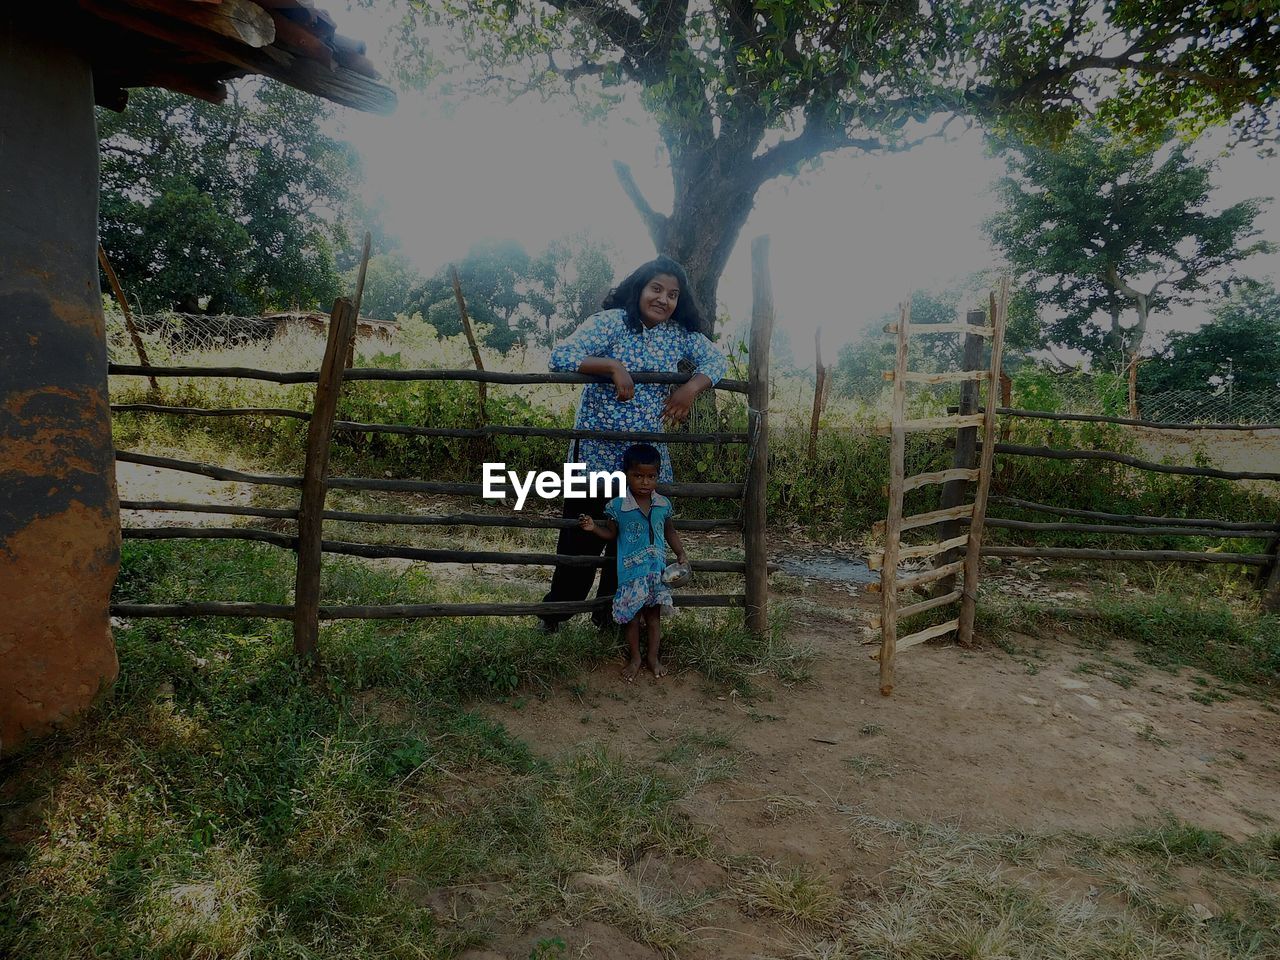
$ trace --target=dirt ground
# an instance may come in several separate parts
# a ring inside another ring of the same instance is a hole
[[[1108,671],[1107,664],[1135,664],[1130,652],[1117,645],[1103,655],[1064,636],[1015,636],[971,650],[945,643],[912,648],[899,655],[895,693],[881,698],[869,619],[876,596],[819,580],[796,581],[786,633],[790,642],[809,651],[811,679],[788,687],[768,677],[755,678],[750,696],[709,687],[674,657],[670,677],[622,683],[616,663],[597,666],[570,688],[475,706],[548,759],[599,742],[618,754],[699,783],[680,803],[711,836],[717,853],[713,859],[674,862],[655,857],[628,868],[613,864],[569,879],[571,891],[618,883],[619,871],[639,890],[709,898],[709,929],[680,956],[711,960],[778,955],[781,931],[722,895],[732,858],[759,858],[821,871],[840,889],[869,881],[885,870],[892,854],[860,844],[856,825],[861,815],[901,821],[944,821],[979,832],[1105,833],[1169,816],[1240,839],[1280,822],[1280,710],[1243,695],[1203,703],[1193,670],[1174,675],[1147,667]],[[526,960],[545,938],[563,938],[567,955],[625,960],[662,955],[607,923],[589,922],[567,929],[551,920],[528,931],[495,931],[489,948],[462,953],[464,960]],[[216,500],[244,497],[231,485],[121,464],[121,497]],[[502,894],[480,885],[433,893],[433,910],[460,922],[493,909]],[[1274,440],[1234,438],[1232,467],[1266,469]],[[1010,594],[1037,589],[1031,567],[1015,564],[990,574]],[[1077,600],[1097,585],[1071,584]],[[209,523],[220,519],[194,515],[183,520]]]
[[[1098,654],[1060,637],[1016,637],[1018,653],[995,647],[967,650],[951,644],[921,646],[899,654],[897,690],[881,698],[866,618],[872,603],[817,586],[818,611],[798,615],[787,635],[813,652],[812,681],[789,688],[766,682],[754,698],[708,693],[699,676],[677,670],[668,678],[623,684],[613,664],[593,669],[575,691],[479,708],[548,757],[597,741],[640,762],[688,766],[687,745],[728,742],[723,750],[708,750],[703,762],[729,762],[730,775],[696,789],[683,805],[713,836],[726,856],[765,857],[791,866],[807,864],[844,885],[873,877],[886,863],[857,844],[851,819],[861,814],[906,821],[947,821],[969,830],[1103,833],[1170,816],[1241,839],[1280,817],[1280,714],[1252,699],[1237,697],[1207,705],[1190,699],[1200,688],[1189,673],[1179,676],[1148,669],[1130,687],[1092,672]],[[727,907],[715,939],[691,955],[719,959],[759,955],[771,932]],[[591,957],[657,956],[599,924],[572,932]],[[701,862],[681,865],[672,883],[711,887],[724,881],[718,866]],[[533,931],[467,957],[523,957],[544,931]],[[834,622],[821,603],[855,613],[862,625]],[[1111,649],[1107,656],[1127,659],[1124,649]]]

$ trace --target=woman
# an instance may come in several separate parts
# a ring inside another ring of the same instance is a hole
[[[552,372],[575,372],[606,377],[612,382],[585,385],[574,425],[579,429],[661,432],[664,422],[673,425],[685,421],[697,396],[720,380],[726,372],[726,359],[707,337],[698,332],[702,320],[683,267],[668,256],[660,256],[632,273],[605,297],[602,311],[588,318],[571,337],[552,351],[549,367]],[[587,471],[622,471],[622,454],[633,442],[582,438],[570,444],[569,463],[585,463]],[[595,568],[557,565],[546,602],[578,601],[587,598],[595,577]],[[613,556],[614,545],[576,526],[561,530],[556,552],[563,555]],[[676,372],[682,359],[690,361],[697,369],[689,381],[673,389],[663,384],[634,384],[631,372]],[[602,521],[608,497],[566,500],[562,516],[575,519],[584,513]],[[602,569],[598,598],[612,597],[617,588],[616,566],[610,561]],[[665,444],[657,444],[661,455],[659,482],[672,481],[670,457]],[[611,623],[609,609],[593,612],[593,620],[601,627]],[[567,615],[543,617],[544,627],[554,631]]]

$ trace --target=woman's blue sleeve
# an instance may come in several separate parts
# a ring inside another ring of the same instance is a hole
[[[566,340],[552,350],[548,365],[551,372],[576,372],[582,360],[588,357],[612,357],[612,347],[620,328],[618,311],[610,310],[596,313],[590,317]]]
[[[724,377],[727,371],[727,362],[723,353],[702,333],[690,333],[687,338],[686,357],[696,365],[698,373],[706,375],[714,386]]]

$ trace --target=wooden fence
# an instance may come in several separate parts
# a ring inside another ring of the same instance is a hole
[[[1280,612],[1280,517],[1236,523],[1210,518],[1143,516],[1067,508],[990,493],[997,455],[1068,461],[1116,463],[1148,472],[1243,481],[1280,481],[1280,471],[1236,470],[1160,463],[1108,450],[1055,448],[996,441],[996,418],[1091,422],[1157,430],[1252,429],[1233,424],[1162,423],[1128,418],[1028,410],[979,402],[978,384],[987,383],[987,398],[994,398],[1000,381],[1000,344],[1005,310],[992,297],[991,326],[982,310],[969,313],[965,323],[911,324],[907,305],[886,332],[896,334],[897,360],[895,371],[885,376],[894,382],[893,419],[882,429],[891,436],[888,519],[874,530],[885,538],[884,550],[871,553],[870,566],[882,569],[881,582],[870,587],[881,594],[882,612],[873,622],[881,630],[880,663],[882,694],[892,692],[896,651],[956,631],[961,644],[971,640],[980,556],[1105,561],[1153,561],[1194,564],[1232,564],[1255,568],[1264,610]],[[1132,538],[1180,536],[1226,539],[1259,538],[1268,544],[1262,553],[1097,547],[1007,546],[984,543],[985,529],[1008,529],[1026,534],[1075,533]],[[952,332],[965,334],[963,370],[936,374],[912,373],[906,369],[908,336]],[[903,449],[907,431],[956,428],[952,469],[904,478]],[[948,408],[947,417],[911,420],[905,417],[905,388],[908,383],[952,383],[961,383],[960,405]],[[903,513],[903,493],[930,483],[945,483],[940,509],[910,517]],[[898,621],[959,600],[962,608],[958,617],[897,638]],[[986,516],[987,503],[1071,520],[1029,521]],[[937,524],[940,528],[937,543],[902,546],[903,531]],[[897,572],[901,560],[927,558],[932,568],[904,577]],[[899,591],[927,588],[933,595],[900,608]],[[961,503],[970,482],[976,486],[975,503]],[[991,361],[983,364],[984,338],[992,338]]]
[[[483,423],[473,428],[446,428],[404,423],[360,423],[335,419],[343,384],[349,381],[403,382],[450,381],[520,385],[593,383],[604,379],[580,374],[523,374],[476,370],[346,368],[345,361],[354,335],[355,309],[350,299],[338,299],[331,315],[324,357],[319,371],[279,372],[259,369],[111,364],[113,376],[245,378],[282,384],[317,384],[312,411],[267,407],[206,409],[156,403],[112,404],[112,411],[210,417],[273,416],[307,421],[306,462],[301,476],[249,473],[217,465],[119,450],[116,460],[192,473],[219,480],[298,489],[297,508],[272,508],[166,501],[121,501],[121,509],[185,512],[296,521],[295,534],[248,527],[123,527],[125,539],[205,539],[254,541],[297,551],[294,604],[213,601],[160,604],[113,603],[112,614],[129,618],[213,616],[292,619],[295,651],[315,660],[320,620],[574,614],[608,608],[610,598],[556,603],[425,603],[370,605],[325,605],[320,594],[321,561],[324,554],[417,561],[599,567],[615,561],[608,557],[410,547],[324,539],[325,520],[397,526],[464,526],[559,529],[577,526],[577,520],[506,513],[375,513],[327,510],[327,491],[338,489],[480,497],[483,484],[403,479],[329,476],[327,463],[335,430],[415,436],[484,438],[502,436],[748,445],[747,474],[742,483],[678,483],[659,485],[661,493],[682,498],[729,498],[743,503],[741,519],[677,519],[678,530],[742,529],[745,549],[741,560],[691,560],[694,572],[742,573],[745,585],[742,594],[681,594],[674,599],[681,607],[743,607],[749,628],[758,632],[767,629],[767,543],[765,525],[768,431],[768,353],[774,314],[768,271],[768,240],[762,236],[752,243],[754,300],[747,381],[721,380],[716,389],[747,395],[747,432],[660,433],[551,428]],[[690,374],[632,373],[636,384],[678,384],[688,381]]]

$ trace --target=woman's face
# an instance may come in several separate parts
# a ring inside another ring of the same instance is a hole
[[[639,306],[642,319],[646,326],[653,327],[666,321],[675,310],[680,294],[679,284],[676,278],[669,274],[656,274],[646,285],[639,295]]]

